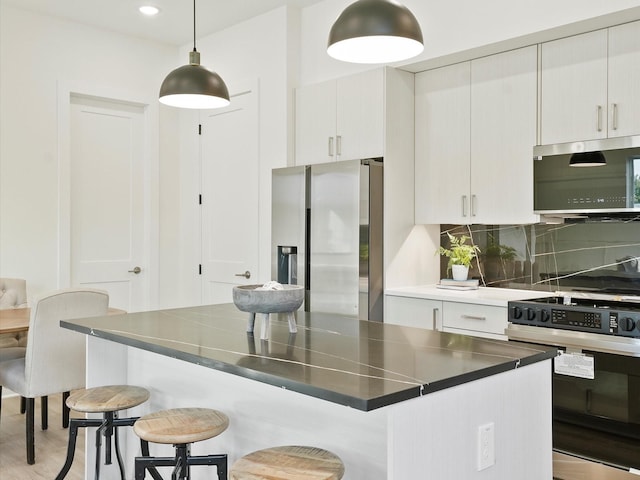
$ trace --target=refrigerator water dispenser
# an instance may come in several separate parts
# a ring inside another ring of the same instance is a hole
[[[286,246],[278,245],[277,250],[278,259],[277,266],[277,282],[283,284],[297,285],[297,246]]]

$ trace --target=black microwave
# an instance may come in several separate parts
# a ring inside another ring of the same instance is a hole
[[[536,214],[591,213],[613,213],[640,212],[640,136],[625,137],[550,145],[535,146],[533,150],[534,156],[533,174],[534,178],[534,210]]]

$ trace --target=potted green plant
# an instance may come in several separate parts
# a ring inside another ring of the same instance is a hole
[[[468,271],[472,261],[480,251],[479,247],[471,243],[465,243],[472,238],[465,235],[457,237],[447,232],[450,244],[449,248],[440,246],[437,253],[448,258],[447,272],[451,271],[454,280],[466,280],[468,275]]]

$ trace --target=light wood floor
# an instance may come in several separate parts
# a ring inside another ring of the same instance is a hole
[[[36,399],[35,426],[35,465],[28,465],[26,459],[25,434],[25,416],[19,412],[19,397],[2,398],[2,409],[0,423],[0,480],[51,480],[56,476],[64,463],[68,440],[68,429],[63,429],[61,425],[61,395],[54,395],[49,398],[49,423],[48,430],[44,431],[40,430],[40,401]],[[74,462],[66,480],[84,480],[84,429],[79,429],[79,432]]]

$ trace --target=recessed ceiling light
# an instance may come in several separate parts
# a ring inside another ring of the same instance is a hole
[[[160,10],[156,6],[146,5],[144,6],[139,7],[139,11],[143,14],[149,16],[153,16],[158,14]]]

